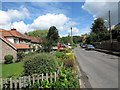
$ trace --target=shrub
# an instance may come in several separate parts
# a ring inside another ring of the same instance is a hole
[[[29,75],[36,74],[46,73],[55,72],[57,70],[58,66],[57,62],[55,57],[50,54],[46,53],[41,53],[39,54],[35,54],[30,56],[26,56],[24,59],[24,71],[25,75]]]
[[[72,59],[65,59],[64,61],[64,65],[67,69],[69,67],[73,67],[74,65],[74,60]]]
[[[23,52],[18,52],[17,55],[17,59],[18,61],[22,61],[25,56],[25,53]]]
[[[65,56],[66,59],[64,61],[64,65],[66,68],[70,67],[74,67],[75,63],[75,58],[73,53],[66,53],[66,58]]]
[[[65,53],[61,52],[57,52],[53,55],[56,56],[58,58],[62,59],[62,61],[65,57],[66,56]]]
[[[64,48],[63,50],[65,50],[62,52],[66,53],[70,53],[72,51],[68,48]]]
[[[120,42],[120,36],[118,36],[117,39],[118,42]]]
[[[13,62],[12,59],[13,61],[13,56],[11,55],[7,55],[3,58],[5,59],[5,64],[9,64]]]

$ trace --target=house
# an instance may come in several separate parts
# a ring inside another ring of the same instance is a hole
[[[86,34],[82,35],[79,37],[82,39],[86,37],[88,35]]]
[[[39,40],[33,37],[30,37],[26,35],[24,35],[19,32],[15,29],[7,30],[0,29],[0,63],[4,63],[4,57],[9,54],[12,55],[13,55],[14,59],[13,61],[15,62],[17,59],[17,52],[23,52],[28,53],[31,49],[31,51],[33,50],[33,46],[35,46],[37,48],[39,45]]]

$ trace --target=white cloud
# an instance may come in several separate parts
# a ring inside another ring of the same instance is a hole
[[[19,12],[18,10],[14,10],[10,9],[8,11],[4,11],[0,10],[0,25],[5,25],[11,23],[11,21],[16,20],[20,20],[25,18],[29,18],[29,13],[27,9],[21,6]]]
[[[79,24],[70,20],[72,19],[63,14],[52,14],[50,13],[43,15],[40,16],[35,19],[34,20],[31,24],[25,24],[23,20],[24,19],[28,17],[29,17],[29,12],[26,8],[22,7],[21,6],[19,11],[17,10],[16,10],[0,11],[0,20],[1,18],[0,24],[0,28],[10,30],[11,28],[11,26],[12,25],[13,25],[15,29],[16,29],[20,32],[23,33],[27,31],[27,32],[37,30],[39,29],[42,30],[48,29],[47,30],[52,26],[56,26],[56,28],[57,28],[59,32],[63,31],[67,32],[68,35],[68,31],[71,27],[72,26],[77,25]],[[79,33],[77,32],[80,31],[76,28],[73,28],[73,34]],[[11,22],[11,21],[15,21],[12,23],[11,25]],[[65,34],[64,36],[66,36]]]
[[[59,29],[57,30],[61,30],[60,31],[64,29],[63,26],[68,22],[69,22],[70,19],[63,14],[48,14],[40,16],[38,18],[34,20],[34,21],[30,26],[30,28],[39,29],[44,30],[45,29],[49,29],[50,26],[57,26],[55,27]]]
[[[103,19],[107,19],[108,21],[108,12],[110,9],[111,13],[111,21],[112,25],[114,25],[118,23],[118,3],[116,2],[109,2],[106,0],[103,1],[105,2],[96,2],[96,0],[92,0],[92,2],[89,2],[89,0],[86,0],[86,1],[82,7],[82,8],[86,10],[93,15],[94,18],[102,17]]]
[[[22,33],[23,33],[27,32],[29,28],[28,29],[29,25],[27,25],[22,21],[18,22],[14,22],[13,24],[15,29],[16,29]]]

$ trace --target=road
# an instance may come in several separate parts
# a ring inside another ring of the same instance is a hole
[[[87,75],[90,83],[93,89],[94,88],[118,88],[118,57],[116,56],[110,55],[96,51],[92,50],[94,51],[88,51],[84,49],[79,46],[75,49],[73,50],[75,51],[73,51],[76,57],[76,60],[78,60],[78,63],[82,69]]]

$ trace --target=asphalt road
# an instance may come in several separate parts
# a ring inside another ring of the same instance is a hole
[[[94,51],[95,50],[91,51],[88,51],[84,49],[79,46],[75,49],[74,48],[74,53],[76,57],[76,60],[78,60],[78,63],[82,69],[86,74],[88,77],[88,79],[93,89],[94,88],[118,88],[118,70],[119,72],[118,67],[118,57],[116,56],[111,55],[100,52]]]

